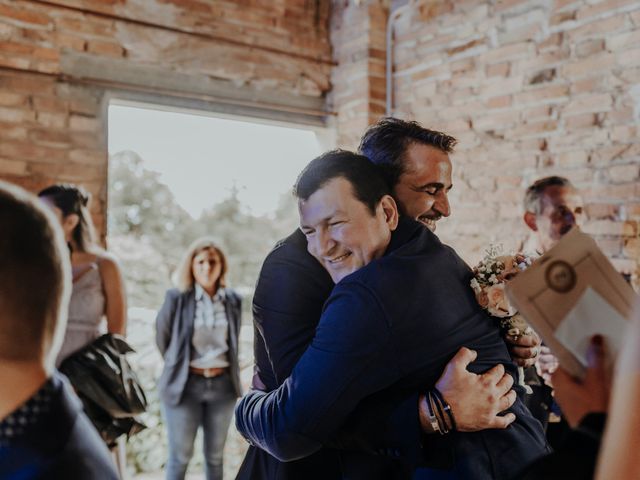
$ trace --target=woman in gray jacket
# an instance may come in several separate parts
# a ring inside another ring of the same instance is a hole
[[[241,317],[241,298],[232,290],[224,287],[228,264],[224,254],[211,238],[200,238],[190,245],[174,274],[173,281],[177,288],[168,290],[156,320],[156,342],[164,360],[164,368],[159,381],[159,389],[169,441],[169,458],[166,467],[166,480],[184,479],[188,464],[193,454],[194,441],[198,428],[202,427],[204,436],[204,456],[206,463],[206,479],[211,480],[223,480],[222,454],[236,398],[241,395],[238,360],[238,339]]]

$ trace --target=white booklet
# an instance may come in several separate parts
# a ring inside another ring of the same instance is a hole
[[[565,369],[574,376],[582,378],[586,368],[586,353],[591,337],[601,333],[613,360],[622,345],[629,320],[632,316],[637,297],[634,291],[614,268],[591,237],[574,228],[560,240],[556,246],[534,262],[532,266],[508,283],[506,289],[510,300],[551,349]]]

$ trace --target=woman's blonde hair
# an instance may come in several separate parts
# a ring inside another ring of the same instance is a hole
[[[192,267],[193,260],[195,256],[204,250],[214,250],[220,258],[221,264],[221,272],[218,281],[217,288],[226,287],[227,260],[224,254],[213,238],[209,237],[203,237],[197,239],[189,245],[172,276],[173,283],[180,291],[185,292],[193,288],[195,281],[193,274]]]

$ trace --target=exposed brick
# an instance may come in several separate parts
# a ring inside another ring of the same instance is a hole
[[[587,223],[583,228],[586,233],[593,235],[614,235],[630,237],[637,235],[637,222],[627,221],[626,222],[605,220],[595,220]]]
[[[628,31],[610,36],[606,40],[606,45],[609,50],[614,51],[623,50],[630,47],[640,45],[640,30],[636,30],[634,31]]]
[[[619,205],[613,204],[596,203],[594,204],[587,204],[585,208],[587,217],[593,220],[602,219],[619,220]]]
[[[606,166],[611,164],[614,162],[622,162],[626,160],[635,162],[640,154],[640,145],[636,144],[620,144],[614,145],[606,144],[608,145],[594,149],[591,154],[591,160],[594,166]]]
[[[21,94],[11,92],[7,91],[0,91],[0,106],[13,107],[20,107],[28,105],[28,96]]]
[[[632,259],[636,259],[640,258],[640,238],[629,238],[624,241],[623,254],[627,257]]]
[[[10,139],[23,140],[27,138],[27,127],[23,124],[19,124],[12,122],[0,122],[0,139]]]
[[[638,139],[638,128],[635,126],[627,126],[625,125],[612,128],[610,135],[612,142],[619,143],[625,143],[634,141]]]
[[[603,252],[606,256],[610,257],[617,256],[621,253],[623,243],[622,238],[615,238],[613,239],[609,238],[605,238],[597,237],[596,241],[599,247]]]
[[[541,103],[544,101],[549,101],[568,100],[569,88],[567,85],[552,85],[548,86],[540,87],[533,89],[529,89],[525,92],[514,94],[514,103],[518,105],[524,105],[532,103]]]
[[[629,219],[636,220],[636,221],[640,220],[640,202],[626,202],[625,204],[625,208],[626,214]]]
[[[510,70],[510,64],[506,62],[504,63],[491,64],[486,67],[486,76],[491,77],[498,76],[505,77],[509,74]]]
[[[34,144],[59,148],[67,148],[72,146],[71,136],[67,132],[46,128],[48,129],[31,129],[29,132],[29,138]]]
[[[556,162],[559,166],[564,167],[574,167],[578,166],[582,167],[587,165],[589,160],[589,155],[583,150],[574,150],[572,151],[564,152],[556,155]]]
[[[575,52],[578,57],[588,57],[599,53],[605,50],[605,39],[592,39],[581,42],[575,46]]]
[[[523,79],[521,76],[517,76],[498,80],[498,79],[495,80],[486,84],[478,93],[482,96],[494,96],[514,93],[520,91],[523,86]]]
[[[5,107],[0,107],[0,122],[5,122],[18,123],[31,121],[35,119],[35,114],[33,111],[26,109],[11,108]]]
[[[640,65],[640,48],[635,48],[633,49],[628,49],[625,51],[617,53],[616,57],[618,65],[628,68]]]
[[[576,19],[577,12],[574,10],[567,10],[565,11],[556,13],[552,15],[549,21],[549,24],[554,27],[558,27],[559,25],[569,23],[573,23]]]
[[[600,17],[605,14],[618,10],[625,10],[630,9],[627,7],[637,8],[637,0],[604,0],[595,5],[586,5],[579,9],[577,13],[577,18],[580,20],[596,17]]]
[[[570,131],[592,127],[597,124],[598,120],[597,114],[589,113],[585,113],[571,116],[563,118],[563,123],[566,129]]]
[[[512,60],[525,57],[530,54],[535,50],[533,42],[521,42],[518,43],[502,46],[485,53],[480,56],[482,60],[488,63],[503,62],[506,60]]]
[[[13,8],[6,5],[0,4],[0,16],[10,21],[16,21],[18,24],[31,26],[35,25],[40,26],[45,26],[50,24],[51,20],[47,15],[30,9],[26,9],[20,6]]]
[[[0,168],[1,176],[11,175],[20,176],[24,176],[28,174],[28,163],[25,161],[16,159],[12,159],[0,158]]]
[[[54,97],[37,96],[33,96],[32,99],[34,109],[40,112],[65,112],[68,108],[67,102]]]
[[[86,50],[86,40],[79,36],[61,32],[56,32],[56,44],[63,48],[69,48],[81,52]]]
[[[634,163],[636,164],[617,165],[613,166],[608,169],[608,174],[611,181],[615,183],[622,183],[631,182],[637,180],[640,176],[640,163]]]
[[[600,90],[604,83],[606,77],[602,76],[595,77],[589,77],[580,79],[575,81],[571,83],[570,93],[573,95],[578,95],[584,93],[592,93]]]
[[[562,44],[563,37],[562,32],[557,32],[550,35],[540,42],[537,45],[538,52],[544,52],[548,50],[555,49]]]
[[[15,158],[30,161],[40,161],[54,163],[62,161],[66,158],[66,151],[63,149],[59,149],[35,145],[31,142],[13,141],[4,141],[0,143],[0,157],[9,158]]]
[[[43,126],[56,129],[61,129],[67,127],[68,125],[69,116],[65,113],[37,112],[36,117],[37,123]]]
[[[566,30],[565,34],[569,42],[577,42],[581,39],[594,37],[604,35],[613,32],[622,30],[626,24],[626,14],[618,14],[618,15],[597,21],[593,21],[575,29]]]
[[[561,69],[562,75],[572,79],[587,75],[599,74],[612,68],[616,63],[616,55],[606,53],[600,55],[591,57],[564,65]]]
[[[97,132],[102,128],[102,124],[99,120],[95,118],[72,114],[69,118],[69,126],[71,130],[80,131],[84,131]]]
[[[493,97],[488,99],[487,103],[487,107],[492,108],[503,108],[507,107],[511,105],[511,95],[503,95],[501,96]]]
[[[613,100],[610,94],[593,94],[595,95],[581,96],[576,98],[563,107],[562,115],[573,115],[588,112],[605,112],[611,109]]]

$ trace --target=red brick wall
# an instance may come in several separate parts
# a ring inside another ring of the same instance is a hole
[[[130,64],[159,67],[162,71],[196,75],[232,81],[236,84],[316,97],[322,96],[330,88],[331,53],[328,30],[330,7],[328,3],[303,0],[244,1],[176,0],[147,0],[143,2],[122,0],[51,0],[45,4],[28,0],[0,0],[0,177],[35,190],[53,182],[68,181],[84,184],[94,195],[93,213],[98,227],[104,227],[107,183],[106,109],[103,103],[104,88],[94,85],[82,85],[61,75],[61,61],[67,52],[81,52],[99,59],[119,59]]]
[[[440,237],[457,248],[469,262],[475,262],[491,242],[503,243],[507,249],[515,249],[526,237],[521,204],[524,189],[537,178],[553,174],[566,175],[584,193],[590,220],[584,229],[593,235],[620,270],[637,272],[640,253],[639,227],[640,215],[640,142],[637,125],[640,115],[640,4],[637,0],[569,1],[508,0],[496,2],[476,0],[414,2],[396,22],[394,75],[395,115],[453,134],[460,140],[454,158],[454,189],[451,194],[453,215],[439,226]],[[337,122],[345,146],[353,147],[362,127],[359,123]],[[349,71],[342,58],[336,57],[340,63],[333,77],[335,91],[348,89],[352,79],[335,75],[341,70]],[[347,108],[336,94],[333,109],[340,113]],[[350,9],[363,10],[379,3],[371,1]],[[370,121],[376,120],[377,112],[371,112]]]

